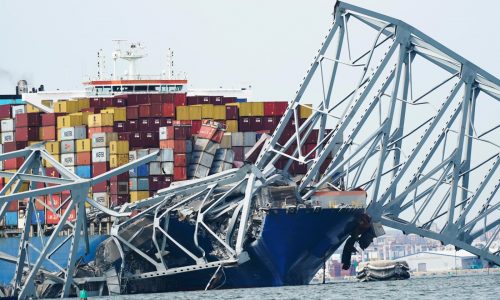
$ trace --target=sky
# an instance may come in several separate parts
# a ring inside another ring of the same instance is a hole
[[[81,89],[81,82],[89,75],[97,73],[96,54],[101,47],[108,58],[107,71],[112,73],[111,54],[113,47],[112,39],[124,39],[143,42],[149,55],[138,64],[142,74],[157,74],[166,69],[166,55],[168,47],[174,49],[175,70],[186,72],[192,88],[235,88],[252,86],[252,94],[258,100],[286,100],[292,97],[331,23],[334,0],[303,1],[290,0],[262,1],[217,0],[207,1],[164,1],[97,0],[75,1],[60,0],[42,1],[5,1],[0,1],[0,35],[2,39],[0,50],[0,93],[11,93],[18,79],[26,79],[30,85],[44,84],[47,90],[62,89]],[[500,39],[496,38],[499,25],[497,14],[500,4],[492,0],[467,1],[463,0],[379,1],[353,0],[348,2],[406,21],[496,76],[500,75]]]

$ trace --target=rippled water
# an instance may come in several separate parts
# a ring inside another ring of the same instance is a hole
[[[404,281],[370,282],[363,283],[357,282],[337,282],[302,286],[244,289],[218,290],[194,292],[181,292],[157,294],[148,294],[100,298],[114,300],[118,299],[145,300],[168,299],[256,299],[260,300],[265,299],[370,299],[478,299],[500,299],[500,274],[490,275],[453,276],[443,277],[417,277]]]

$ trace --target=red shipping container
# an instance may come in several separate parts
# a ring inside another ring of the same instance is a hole
[[[184,140],[174,140],[174,153],[187,153],[187,145],[188,141]]]
[[[202,125],[202,121],[200,120],[192,120],[191,123],[191,133],[194,134],[198,134],[200,130]]]
[[[210,139],[214,136],[217,131],[217,128],[207,125],[202,125],[198,135],[199,138]]]
[[[188,120],[174,120],[173,123],[173,125],[191,125],[192,123],[192,121]]]
[[[126,124],[128,123],[121,121],[117,121],[119,122],[114,122],[114,124],[113,128],[114,132],[125,132],[127,131],[127,127]]]
[[[40,113],[23,113],[21,114],[17,114],[15,120],[16,127],[31,127],[40,126],[41,122],[41,118]]]
[[[162,127],[168,126],[168,122],[166,118],[154,118],[150,120],[150,126],[151,130],[156,132],[159,131],[159,128]]]
[[[306,143],[309,144],[316,144],[319,136],[319,129],[313,129],[306,140]],[[324,134],[323,138],[325,137],[327,133]]]
[[[163,110],[162,105],[164,104],[160,103],[151,103],[150,114],[151,117],[162,117]]]
[[[174,181],[179,181],[188,179],[187,178],[187,168],[185,167],[174,167]]]
[[[236,97],[223,97],[223,104],[235,103],[236,101]]]
[[[39,128],[37,127],[19,127],[21,128],[16,128],[15,135],[15,140],[18,141],[38,141],[39,139]]]
[[[76,164],[79,165],[92,165],[91,154],[91,152],[78,152],[76,155]]]
[[[94,97],[92,99],[91,97],[89,103],[90,107],[102,108],[100,107],[101,103],[100,98]]]
[[[113,98],[100,98],[100,107],[106,108],[114,106],[113,105]]]
[[[116,96],[112,98],[112,106],[115,107],[123,107],[127,106],[127,95],[119,95],[121,96]]]
[[[186,93],[178,93],[174,94],[174,102],[175,106],[186,106],[187,104],[187,98]]]
[[[201,104],[200,99],[200,97],[198,96],[190,96],[186,98],[186,101],[187,105],[196,105]]]
[[[92,188],[92,192],[95,193],[108,192],[109,181],[105,181],[93,185]]]
[[[217,105],[222,105],[224,104],[223,99],[223,97],[221,96],[211,96],[209,97],[210,103],[210,104]]]
[[[275,117],[263,117],[262,128],[262,130],[268,130],[272,132],[278,126],[279,122],[279,118]]]
[[[46,176],[57,177],[55,178],[60,178],[60,175],[56,169],[52,167],[47,167],[46,169],[45,167]]]
[[[127,120],[135,120],[139,118],[139,106],[127,106],[126,111],[126,116]]]
[[[217,143],[221,143],[222,139],[224,135],[224,131],[222,130],[217,130],[217,131],[211,139],[213,141]]]
[[[129,203],[130,201],[130,196],[128,195],[120,195],[112,194],[110,198],[110,205],[111,207],[120,206],[126,203]]]
[[[172,103],[173,105],[174,101],[174,94],[170,94],[171,93],[167,94],[162,94],[162,103]]]
[[[113,131],[113,127],[111,126],[107,126],[105,127],[89,127],[88,130],[88,138],[92,138],[93,134],[96,133],[112,133]]]
[[[282,101],[279,101],[275,102],[265,102],[264,105],[264,116],[279,116],[281,117],[285,112],[288,106],[288,102]]]
[[[159,136],[158,132],[141,132],[141,140],[143,147],[148,148],[157,148],[159,144]]]
[[[118,140],[123,141],[128,141],[130,138],[131,133],[129,132],[121,132],[123,133],[118,133]]]
[[[331,163],[332,159],[333,158],[326,158],[322,165],[320,167],[320,173],[325,173],[328,166]]]
[[[109,163],[107,162],[96,162],[92,163],[92,173],[93,177],[100,175],[109,171]]]
[[[244,161],[244,147],[241,147],[233,146],[232,149],[234,152],[234,160],[237,161]]]
[[[245,132],[254,131],[252,125],[251,117],[241,117],[238,122],[238,130],[241,132]]]
[[[126,131],[129,132],[134,132],[139,131],[139,121],[135,119],[133,120],[127,120]]]
[[[142,105],[139,105],[139,118],[147,118],[151,117],[151,108],[152,110],[151,104],[146,104]]]
[[[174,167],[187,167],[188,163],[187,159],[187,155],[183,153],[178,153],[174,154]]]
[[[11,105],[0,105],[0,119],[12,118],[11,117]]]
[[[129,192],[129,182],[127,181],[111,181],[110,184],[110,193],[113,194],[119,195],[128,194]]]
[[[61,198],[60,194],[56,194],[52,195],[52,200],[50,197],[46,197],[45,201],[48,206],[54,210],[56,210],[61,204]],[[59,222],[60,218],[57,211],[53,212],[49,209],[46,209],[46,217],[45,215],[46,220],[46,224],[53,225],[53,224],[57,224]]]
[[[141,105],[140,106],[144,105],[149,104],[149,95],[147,94],[138,94],[136,95],[137,99],[137,105]]]
[[[149,94],[149,103],[153,104],[154,103],[162,103],[162,95],[160,94]]]
[[[125,96],[127,96],[127,105],[128,107],[133,106],[139,105],[138,104],[137,95],[133,94],[129,94]]]
[[[74,208],[70,213],[67,219],[70,222],[74,222],[76,219],[76,212]],[[61,216],[65,213],[66,209],[62,209],[62,213]]]
[[[149,118],[142,118],[138,120],[138,130],[141,131],[151,131],[150,122],[151,119]]]
[[[238,118],[239,113],[238,111],[238,107],[234,105],[228,105],[230,106],[226,106],[226,119],[229,120],[237,120]]]
[[[149,176],[149,189],[152,190],[156,191],[169,187],[172,181],[172,177],[171,176],[159,175],[155,175],[153,176]]]
[[[115,182],[120,181],[127,182],[128,184],[129,178],[129,173],[127,172],[125,172],[116,176],[111,177],[110,181],[112,182],[115,181]]]
[[[56,140],[57,138],[57,127],[55,126],[43,126],[45,127],[41,127],[41,134],[40,139],[45,141]]]
[[[175,107],[173,103],[164,103],[162,106],[162,116],[167,117],[175,117]]]
[[[191,126],[181,125],[174,125],[174,139],[177,140],[186,140],[191,138]]]
[[[4,153],[6,153],[14,151],[23,149],[27,147],[28,145],[28,143],[23,141],[24,142],[18,141],[14,141],[16,142],[7,142],[3,144],[4,149],[3,150]]]
[[[139,132],[132,132],[130,136],[129,143],[130,147],[143,147],[141,133]]]
[[[250,124],[252,128],[252,131],[259,131],[265,129],[264,127],[263,129],[263,118],[261,117],[250,117]]]
[[[161,140],[159,143],[159,148],[164,149],[174,149],[175,146],[174,141],[175,140]]]
[[[17,212],[18,210],[19,204],[18,206],[18,201],[13,201],[9,202],[9,203],[6,209],[6,210],[10,212]]]
[[[4,161],[4,169],[6,170],[10,170],[19,169],[23,163],[24,162],[24,158],[22,157],[17,157],[19,158],[14,158],[8,159]]]
[[[59,116],[66,115],[63,113],[45,113],[41,115],[41,126],[56,126],[57,124],[57,117]]]

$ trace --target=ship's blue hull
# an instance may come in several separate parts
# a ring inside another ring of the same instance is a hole
[[[323,209],[314,213],[313,209],[306,208],[288,213],[286,209],[270,209],[264,220],[261,236],[244,248],[251,258],[243,264],[225,267],[211,284],[212,288],[244,288],[308,284],[323,264],[324,259],[329,257],[345,240],[358,224],[359,217],[363,213],[363,209]],[[216,271],[216,268],[193,271],[176,275],[128,281],[128,293],[160,292],[186,290],[196,290],[205,289]],[[177,226],[171,224],[171,230],[182,230]],[[192,237],[192,231],[186,231],[184,236]]]

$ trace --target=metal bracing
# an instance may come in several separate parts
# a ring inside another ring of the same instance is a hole
[[[496,195],[500,181],[498,165],[500,159],[499,144],[500,80],[403,21],[337,1],[332,25],[278,126],[254,163],[200,179],[178,182],[147,199],[112,209],[100,205],[85,195],[91,186],[154,159],[155,153],[91,179],[79,178],[53,159],[40,145],[1,155],[0,160],[26,156],[25,164],[15,173],[0,172],[0,176],[11,179],[0,192],[0,218],[4,213],[8,202],[29,199],[32,204],[40,196],[70,191],[68,199],[57,208],[44,203],[46,208],[60,216],[61,220],[39,250],[33,246],[28,228],[22,233],[18,258],[0,253],[0,259],[17,262],[13,296],[37,298],[35,277],[42,272],[44,262],[55,264],[62,273],[51,280],[61,285],[60,297],[68,296],[73,288],[85,282],[102,282],[115,285],[112,293],[126,293],[126,281],[166,276],[206,269],[216,271],[212,277],[226,266],[242,263],[249,259],[245,251],[245,244],[259,235],[258,218],[266,208],[262,203],[261,195],[267,186],[278,182],[296,184],[298,199],[306,206],[315,192],[325,188],[344,191],[364,189],[368,195],[367,212],[374,222],[410,233],[432,238],[468,251],[499,265],[500,199]],[[74,278],[77,259],[75,252],[79,244],[88,242],[85,202],[114,219],[106,249],[115,253],[107,264],[121,267],[92,278]],[[50,257],[67,242],[71,249],[66,265],[60,267]],[[63,178],[47,177],[39,159],[51,163]],[[172,228],[179,225],[179,220],[192,225],[193,231],[179,237]],[[29,191],[19,191],[22,182],[44,182],[43,188],[31,185]],[[313,104],[312,113],[304,119],[299,113],[306,104]],[[290,176],[292,168],[307,166],[303,176]],[[39,254],[34,262],[28,260],[31,249]],[[61,241],[57,239],[60,232],[68,232],[67,238]],[[76,220],[69,219],[71,209],[76,209]],[[107,274],[114,274],[114,280],[106,279]],[[27,214],[34,213],[30,204]],[[68,206],[61,214],[58,209]],[[304,150],[303,145],[314,146]]]

